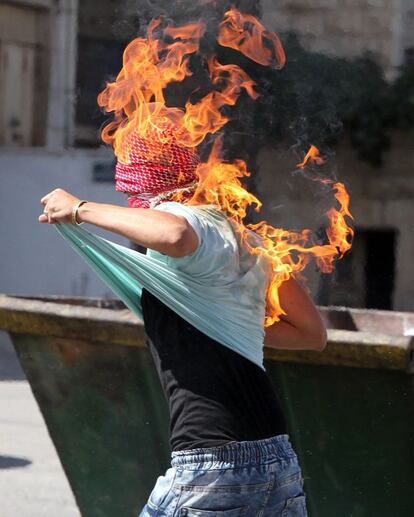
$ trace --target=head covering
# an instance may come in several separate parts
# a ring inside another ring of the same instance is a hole
[[[186,200],[192,196],[192,188],[197,180],[196,170],[200,160],[194,149],[185,147],[179,144],[173,134],[171,126],[160,131],[155,129],[148,131],[144,137],[133,131],[125,139],[122,145],[123,158],[118,158],[115,176],[116,183],[115,190],[133,194],[128,199],[128,206],[138,208],[149,208],[154,205],[151,201],[155,198],[160,202],[167,201],[175,191],[181,191],[180,201]]]

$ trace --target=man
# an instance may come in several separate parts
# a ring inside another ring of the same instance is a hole
[[[172,452],[171,468],[159,478],[139,517],[176,515],[194,517],[279,516],[307,516],[301,471],[287,434],[286,424],[276,395],[264,367],[252,358],[262,355],[263,341],[256,343],[251,335],[252,356],[244,349],[237,348],[237,336],[233,345],[225,345],[201,332],[144,289],[141,302],[148,343],[170,409],[170,440]],[[148,249],[150,255],[166,263],[171,269],[181,271],[216,285],[228,286],[230,303],[236,304],[253,325],[261,326],[264,343],[269,347],[323,350],[326,344],[326,331],[316,308],[307,294],[294,279],[283,282],[279,292],[281,304],[286,313],[280,322],[263,330],[267,276],[266,267],[257,268],[258,258],[251,255],[225,214],[217,206],[190,206],[186,203],[191,197],[197,182],[198,156],[192,151],[182,147],[173,139],[166,143],[132,134],[128,143],[129,157],[126,163],[117,162],[116,189],[128,194],[128,208],[80,200],[62,189],[55,190],[40,200],[46,210],[38,219],[44,223],[70,223],[74,214],[76,223],[86,222],[119,234]],[[142,150],[155,148],[151,161]],[[181,203],[169,201],[177,198],[178,192]]]

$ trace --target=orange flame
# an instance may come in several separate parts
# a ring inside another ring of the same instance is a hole
[[[237,160],[232,163],[227,163],[223,162],[220,155],[222,146],[221,138],[217,138],[215,142],[211,153],[207,163],[202,163],[198,169],[199,182],[193,197],[188,203],[192,205],[209,204],[219,205],[228,215],[231,219],[240,224],[247,215],[247,210],[250,205],[255,204],[257,210],[261,208],[262,204],[255,196],[247,191],[242,185],[241,179],[250,175],[245,162],[241,160]]]
[[[221,141],[217,139],[208,161],[199,167],[199,183],[195,194],[189,204],[215,204],[221,207],[235,223],[251,253],[267,257],[273,272],[267,294],[267,311],[265,325],[269,326],[276,322],[283,313],[278,294],[280,286],[293,275],[299,275],[314,258],[318,266],[324,273],[332,272],[335,260],[341,258],[351,247],[353,231],[346,222],[346,217],[352,218],[349,208],[349,196],[343,184],[327,179],[315,178],[315,180],[332,186],[339,208],[332,208],[326,213],[329,223],[326,229],[328,244],[315,244],[316,237],[309,228],[296,232],[274,227],[263,221],[257,224],[244,226],[243,221],[250,206],[254,205],[258,212],[262,205],[259,199],[245,189],[242,184],[242,179],[250,175],[244,161],[238,159],[232,163],[224,163],[220,157]],[[249,230],[261,237],[260,245],[255,239],[251,245]]]
[[[226,12],[224,20],[220,24],[218,41],[220,45],[235,49],[254,61],[265,66],[270,66],[274,64],[275,68],[282,69],[286,62],[286,58],[284,50],[279,38],[275,33],[270,33],[254,16],[243,14],[234,8]]]
[[[200,40],[205,32],[205,24],[201,22],[180,27],[162,27],[161,19],[151,21],[146,38],[137,38],[128,45],[123,55],[123,67],[116,80],[108,85],[98,98],[99,104],[114,115],[114,119],[102,132],[104,141],[113,145],[116,155],[125,163],[129,158],[124,143],[130,132],[137,131],[141,136],[151,129],[151,135],[160,134],[167,123],[173,127],[173,137],[184,146],[197,147],[209,134],[216,134],[229,120],[221,111],[224,106],[234,106],[243,90],[254,100],[258,97],[254,82],[243,69],[233,64],[221,65],[215,57],[210,57],[207,62],[212,90],[196,103],[187,102],[184,109],[165,105],[164,89],[172,82],[180,82],[192,74],[189,65],[190,56],[199,51]],[[244,161],[236,160],[231,164],[220,159],[221,139],[217,138],[208,161],[198,167],[199,182],[190,204],[216,204],[227,213],[251,252],[266,257],[273,274],[268,286],[266,326],[276,322],[284,312],[280,304],[278,293],[280,285],[293,275],[298,274],[314,259],[323,272],[332,272],[334,262],[350,249],[353,233],[345,218],[352,218],[349,209],[349,196],[343,184],[315,176],[314,180],[332,186],[339,208],[332,208],[326,213],[329,223],[326,230],[327,244],[319,244],[310,230],[295,232],[273,227],[264,221],[247,227],[243,223],[250,205],[259,211],[262,205],[259,199],[245,189],[241,181],[250,174]],[[285,64],[285,55],[280,41],[276,35],[267,31],[258,20],[233,8],[227,12],[220,26],[218,40],[220,44],[234,49],[260,64],[280,68]],[[299,168],[304,168],[309,161],[318,165],[324,164],[316,146],[312,146]],[[174,199],[180,202],[180,193]]]
[[[243,88],[251,98],[255,99],[259,96],[254,90],[255,84],[245,72],[236,65],[221,65],[216,58],[211,58],[208,63],[209,70],[212,84],[218,88],[201,99],[198,103],[194,104],[187,102],[184,116],[182,120],[182,126],[186,131],[181,135],[177,135],[178,141],[184,145],[191,146],[199,145],[204,139],[208,133],[214,134],[222,128],[229,120],[229,119],[221,114],[221,108],[225,106],[235,106]]]
[[[180,82],[192,74],[189,68],[189,56],[199,50],[199,42],[205,31],[205,27],[203,23],[189,25],[177,28],[168,27],[161,30],[161,19],[155,19],[149,25],[147,38],[137,38],[130,43],[124,51],[123,62],[123,67],[115,82],[107,84],[106,88],[98,97],[98,104],[108,112],[114,112],[114,120],[105,127],[102,133],[102,137],[105,142],[113,145],[116,155],[125,162],[129,159],[122,145],[131,131],[136,131],[143,136],[150,129],[162,129],[168,121],[175,123],[176,127],[180,127],[183,116],[182,110],[172,107],[166,107],[164,93],[166,86],[172,82]],[[164,36],[170,37],[174,42],[167,44],[154,37],[154,32],[158,29]]]
[[[329,179],[315,177],[314,180],[332,186],[339,208],[331,208],[326,213],[329,223],[325,230],[328,244],[315,244],[316,236],[308,229],[297,232],[287,231],[283,229],[276,229],[264,222],[248,227],[263,238],[263,248],[252,249],[252,253],[260,253],[269,257],[274,274],[269,286],[267,296],[267,311],[265,325],[269,326],[279,320],[279,316],[284,313],[279,300],[278,291],[281,284],[293,275],[301,273],[313,258],[321,271],[325,273],[333,272],[335,260],[342,258],[346,252],[350,250],[354,233],[353,229],[347,224],[346,218],[354,219],[349,209],[350,197],[343,183],[333,181]],[[320,156],[318,148],[312,145],[299,167],[304,168],[309,161],[321,166],[326,161]]]
[[[123,68],[114,83],[109,83],[106,88],[98,97],[98,104],[108,112],[114,112],[114,120],[103,129],[102,137],[105,142],[113,145],[117,156],[126,164],[129,156],[122,144],[132,130],[144,136],[150,127],[161,130],[169,122],[176,130],[171,134],[180,144],[190,147],[198,146],[209,133],[214,134],[230,120],[219,111],[225,106],[234,106],[243,90],[254,100],[259,96],[254,89],[255,83],[241,68],[232,64],[222,66],[214,56],[207,62],[212,85],[215,89],[193,105],[189,100],[183,110],[165,105],[164,88],[172,82],[180,82],[192,74],[189,68],[189,56],[198,51],[200,39],[205,31],[205,25],[201,23],[178,27],[160,28],[161,20],[155,19],[149,26],[147,38],[137,38],[128,45],[124,53]],[[160,37],[168,37],[174,40],[171,44],[166,44],[155,38],[154,33],[157,28],[161,33]]]
[[[296,166],[300,168],[304,169],[306,165],[307,165],[309,161],[317,165],[321,165],[325,163],[325,160],[320,156],[318,148],[311,144],[310,148],[303,161]]]

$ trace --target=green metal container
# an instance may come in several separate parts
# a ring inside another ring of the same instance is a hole
[[[152,360],[146,347],[142,323],[121,302],[87,298],[45,297],[35,298],[0,294],[0,328],[8,331],[46,422],[83,517],[132,517],[137,515],[159,476],[169,467],[170,453],[168,442],[168,411]],[[322,310],[329,329],[329,343],[324,353],[265,350],[266,367],[284,405],[291,437],[302,464],[310,517],[412,517],[414,512],[414,443],[413,347],[414,314],[330,308]]]

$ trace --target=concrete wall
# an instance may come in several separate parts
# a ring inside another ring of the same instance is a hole
[[[404,58],[404,49],[414,45],[413,7],[411,0],[280,0],[276,2],[272,0],[262,0],[263,12],[263,19],[267,27],[278,32],[292,30],[298,33],[305,47],[331,55],[345,57],[356,57],[367,51],[372,52],[391,77]]]
[[[126,205],[126,201],[122,194],[116,193],[112,183],[97,183],[92,180],[92,168],[95,163],[111,163],[113,155],[105,150],[98,152],[74,151],[53,153],[42,150],[22,150],[18,154],[14,151],[0,151],[0,292],[19,294],[54,294],[114,297],[110,290],[97,277],[61,237],[53,226],[39,223],[38,218],[43,208],[39,201],[45,194],[58,187],[63,188],[78,197],[104,203]],[[107,238],[128,246],[128,241],[113,234],[109,234],[89,225],[84,227],[96,233],[105,234]]]

